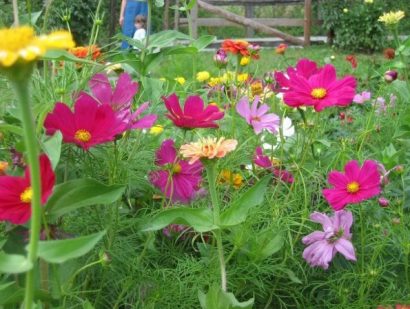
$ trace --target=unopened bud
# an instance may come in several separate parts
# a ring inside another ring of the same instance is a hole
[[[384,207],[388,207],[390,203],[389,200],[384,197],[380,197],[378,200],[380,206],[384,208]]]
[[[386,72],[385,71],[384,78],[387,83],[390,83],[397,79],[398,75],[397,71],[390,70]]]

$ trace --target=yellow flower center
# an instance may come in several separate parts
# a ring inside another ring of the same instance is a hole
[[[180,164],[177,163],[173,165],[172,170],[173,174],[177,174],[181,172],[182,170],[182,168]]]
[[[350,193],[355,193],[359,191],[360,187],[359,183],[355,181],[348,183],[347,186],[347,191]]]
[[[311,96],[315,99],[323,99],[327,94],[327,92],[325,88],[314,88],[311,92]]]
[[[91,137],[91,133],[89,131],[82,129],[75,131],[74,139],[80,142],[86,142],[90,141]]]
[[[27,187],[20,195],[20,198],[21,202],[26,203],[31,203],[33,192],[31,187]]]

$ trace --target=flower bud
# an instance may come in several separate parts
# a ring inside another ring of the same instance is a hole
[[[380,197],[378,200],[379,205],[384,208],[389,206],[389,202],[390,204],[389,200],[384,197]]]
[[[402,174],[404,171],[404,166],[402,165],[398,165],[394,167],[394,169],[397,173]]]
[[[225,51],[221,49],[219,49],[214,56],[213,59],[216,65],[220,68],[222,68],[226,66],[228,62],[228,57]]]
[[[384,75],[384,78],[387,83],[390,83],[397,79],[398,75],[397,71],[391,70],[387,71],[386,71]]]

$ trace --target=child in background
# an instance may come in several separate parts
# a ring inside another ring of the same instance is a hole
[[[135,26],[136,30],[132,39],[142,41],[146,36],[146,28],[145,30],[146,22],[146,17],[143,15],[137,15],[135,18]]]

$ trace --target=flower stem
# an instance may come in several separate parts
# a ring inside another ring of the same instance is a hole
[[[12,80],[11,82],[19,101],[21,112],[21,118],[23,126],[24,137],[24,141],[26,149],[30,173],[30,179],[32,192],[31,211],[32,213],[30,227],[30,236],[28,248],[28,259],[33,264],[33,268],[27,272],[24,304],[24,308],[28,309],[32,308],[34,295],[35,267],[37,260],[37,255],[40,232],[41,224],[41,217],[42,213],[41,208],[41,187],[40,170],[38,158],[39,149],[38,149],[35,125],[30,106],[29,87],[29,78],[25,78],[21,80]]]
[[[213,162],[209,162],[206,164],[206,168],[209,185],[209,191],[211,196],[211,200],[213,208],[213,212],[214,224],[218,226],[220,225],[220,208],[218,199],[215,185],[216,181],[216,164]],[[221,279],[221,287],[224,292],[228,291],[227,290],[227,280],[225,263],[224,256],[224,251],[223,247],[221,230],[217,229],[214,233],[215,234],[220,267]]]

